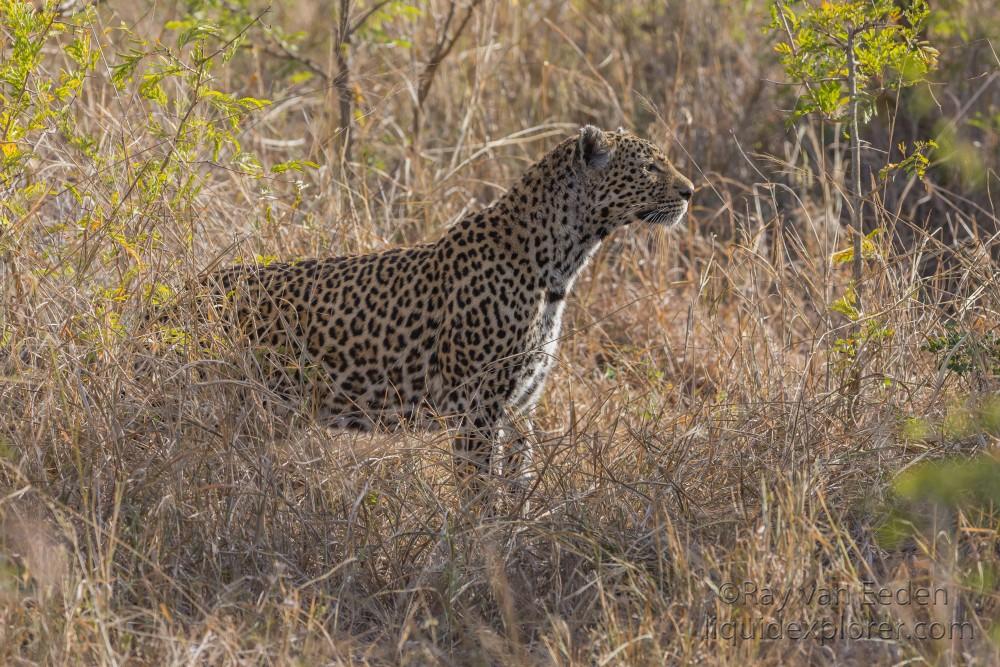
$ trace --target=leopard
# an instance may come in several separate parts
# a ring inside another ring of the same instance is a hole
[[[452,451],[454,474],[462,486],[477,491],[493,474],[516,480],[532,479],[531,414],[556,363],[566,299],[595,251],[617,228],[633,223],[671,227],[680,222],[687,211],[695,188],[656,144],[624,129],[608,131],[587,124],[530,166],[509,189],[484,208],[467,213],[433,242],[368,254],[230,266],[212,273],[212,281],[243,341],[274,355],[268,383],[281,396],[302,398],[319,422],[342,428],[369,430],[411,425],[442,425],[453,430]]]

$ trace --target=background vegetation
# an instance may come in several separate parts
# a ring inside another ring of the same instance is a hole
[[[1000,661],[998,464],[1000,344],[996,192],[1000,162],[1000,8],[991,0],[941,0],[923,23],[906,3],[858,3],[880,13],[863,46],[886,62],[863,61],[857,132],[848,132],[853,100],[836,47],[843,3],[682,1],[208,0],[47,4],[0,0],[0,661],[11,664],[717,664],[995,664]],[[662,144],[698,186],[692,212],[672,234],[626,228],[603,247],[571,299],[561,360],[537,413],[541,476],[527,506],[483,523],[464,511],[451,483],[448,434],[350,435],[264,410],[265,389],[245,379],[255,359],[190,314],[166,328],[144,316],[159,303],[182,304],[196,275],[226,263],[372,251],[435,237],[464,212],[488,202],[548,148],[586,123],[627,127]],[[705,629],[731,619],[840,624],[845,620],[968,624],[964,638],[727,640]],[[822,588],[850,593],[837,603],[795,594],[783,609],[718,594],[724,583],[747,581],[785,591]],[[946,589],[948,605],[863,604],[864,587]],[[858,168],[850,167],[853,138],[860,144]]]

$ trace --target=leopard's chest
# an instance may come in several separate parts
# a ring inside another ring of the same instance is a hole
[[[523,351],[524,362],[520,366],[520,370],[514,390],[508,400],[510,406],[520,410],[528,409],[535,403],[540,395],[547,377],[555,363],[562,326],[562,319],[565,303],[562,299],[541,302]]]

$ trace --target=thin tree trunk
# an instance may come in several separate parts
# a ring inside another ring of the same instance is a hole
[[[850,129],[851,165],[850,184],[848,193],[851,213],[851,223],[854,231],[853,244],[852,270],[857,311],[861,312],[861,284],[863,269],[863,240],[864,236],[861,189],[861,144],[859,126],[859,103],[857,79],[857,65],[854,47],[856,32],[852,30],[848,34],[847,48],[848,80],[850,99],[849,115]],[[855,342],[855,356],[849,388],[849,400],[852,413],[859,397],[863,362],[863,343],[860,323],[856,322],[851,329]]]
[[[352,141],[351,130],[353,103],[350,87],[350,75],[349,54],[351,31],[349,22],[350,8],[350,0],[340,0],[338,29],[336,42],[334,46],[337,70],[333,83],[338,98],[339,124],[336,130],[336,134],[339,139],[340,153],[344,162],[350,163],[352,156]]]
[[[851,184],[850,197],[852,217],[852,225],[856,233],[853,240],[853,277],[857,285],[862,277],[863,262],[862,253],[862,240],[864,233],[862,212],[861,208],[863,204],[861,196],[861,145],[859,133],[859,122],[857,78],[857,66],[854,49],[855,34],[851,32],[848,39],[848,79],[850,96],[851,166]]]

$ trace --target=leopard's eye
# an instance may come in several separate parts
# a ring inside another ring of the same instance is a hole
[[[660,174],[664,174],[665,170],[657,163],[654,162],[647,165],[647,170],[656,173]]]

